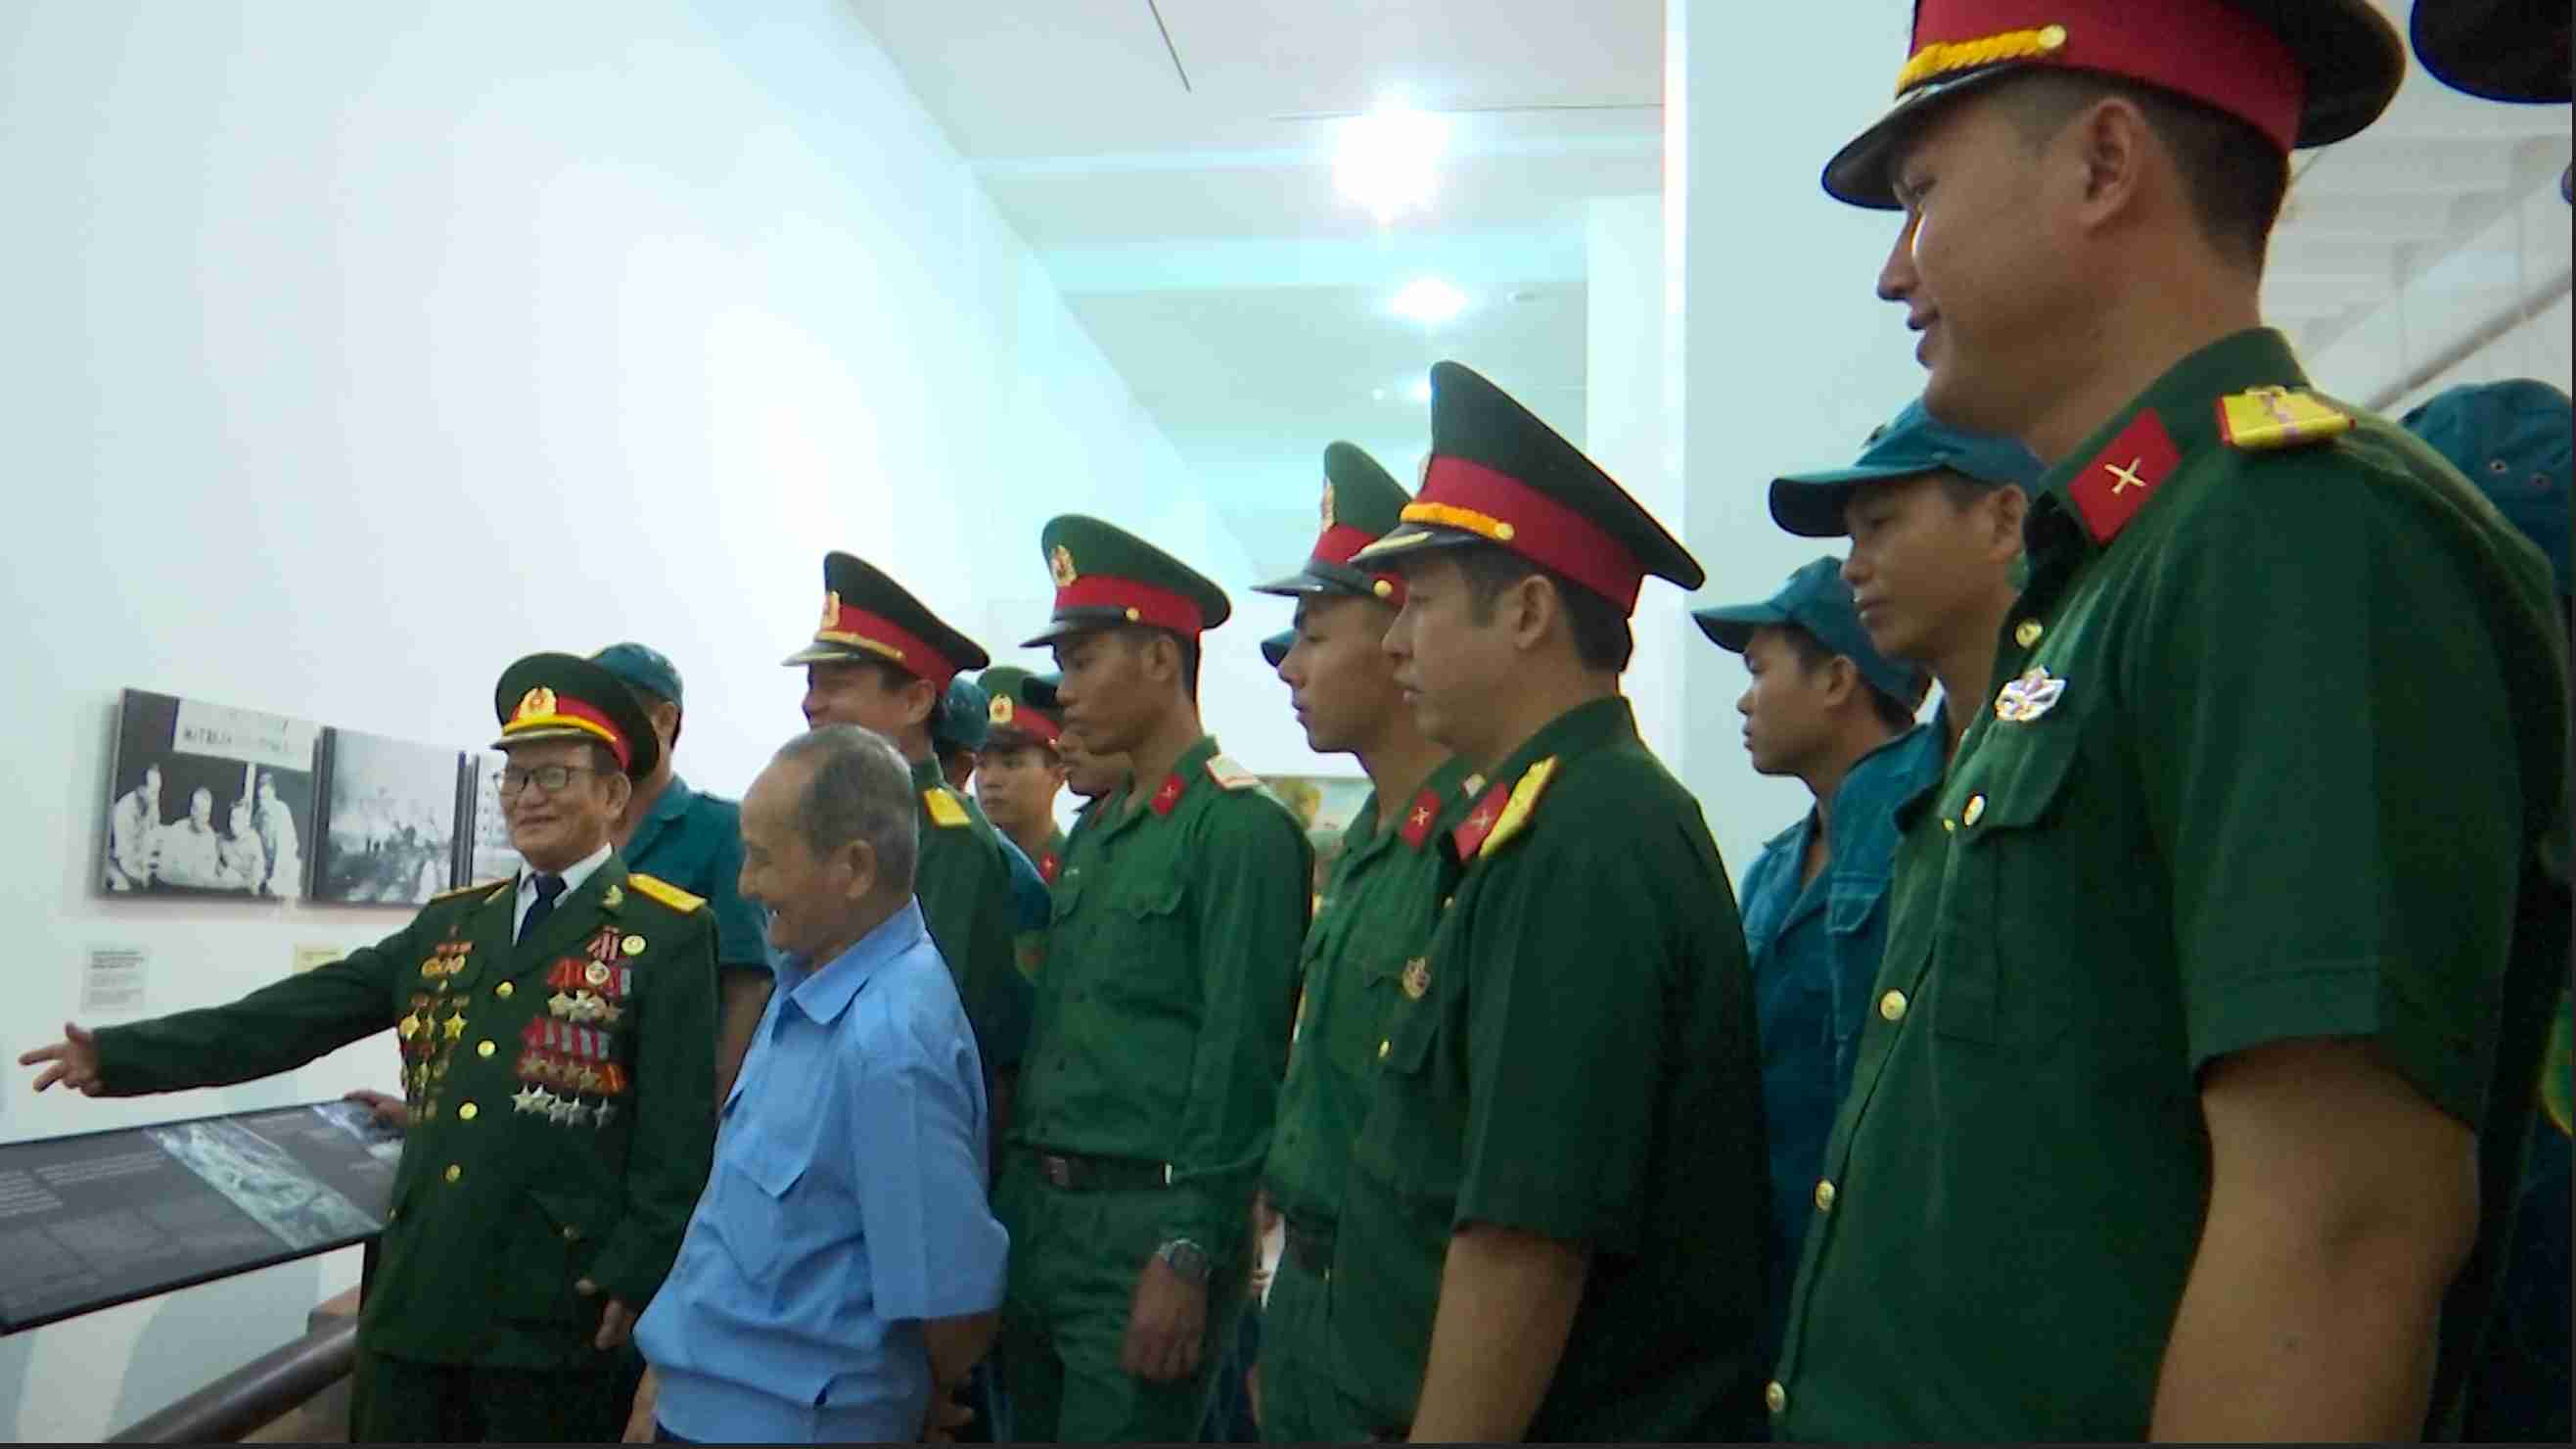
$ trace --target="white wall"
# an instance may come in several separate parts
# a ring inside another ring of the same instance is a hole
[[[811,631],[826,547],[875,556],[1007,659],[1047,607],[1036,528],[1060,509],[1117,517],[1239,587],[1248,569],[1157,434],[863,29],[836,0],[349,5],[313,0],[22,0],[0,9],[0,174],[10,178],[0,382],[11,402],[6,596],[20,622],[0,635],[13,706],[0,719],[0,875],[13,928],[6,1054],[42,1044],[76,1007],[76,959],[90,943],[137,942],[153,950],[152,1010],[216,1003],[282,974],[297,943],[365,943],[402,924],[394,912],[95,899],[90,893],[114,693],[127,684],[463,747],[491,738],[490,682],[520,652],[646,638],[681,664],[691,692],[684,772],[732,794],[794,727],[800,678],[775,662]],[[343,1253],[0,1340],[0,1438],[95,1439],[302,1330],[305,1309],[355,1277]],[[0,1135],[14,1140],[391,1086],[392,1046],[371,1039],[288,1076],[232,1090],[106,1103],[0,1088]],[[1259,764],[1289,727],[1256,653],[1226,630],[1206,690],[1230,747]]]

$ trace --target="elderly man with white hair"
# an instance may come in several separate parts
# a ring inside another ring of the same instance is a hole
[[[742,802],[742,896],[766,909],[780,977],[723,1113],[714,1168],[671,1274],[635,1334],[650,1369],[628,1422],[629,1442],[918,1440],[957,1418],[948,1397],[990,1345],[1003,1292],[1007,1235],[986,1204],[987,1105],[978,1051],[952,978],[928,935],[913,886],[919,809],[909,766],[887,738],[858,726],[823,726],[789,742],[755,781]]]

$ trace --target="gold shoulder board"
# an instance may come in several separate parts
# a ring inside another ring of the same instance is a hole
[[[638,891],[684,914],[705,908],[704,899],[649,874],[633,873],[628,876],[628,884]]]
[[[970,824],[969,816],[954,794],[944,787],[932,787],[924,791],[923,798],[927,813],[936,825],[948,828],[964,827]]]
[[[1213,780],[1226,790],[1235,791],[1257,788],[1261,783],[1260,778],[1222,753],[1211,756],[1207,764],[1207,770]]]
[[[1548,757],[1534,764],[1515,784],[1508,800],[1493,828],[1479,846],[1478,856],[1489,855],[1526,828],[1531,814],[1557,767],[1556,757]]]
[[[512,885],[511,879],[479,881],[438,893],[430,898],[428,904],[432,904],[474,894],[488,894]]]
[[[2220,427],[2223,438],[2230,446],[2247,451],[2266,451],[2311,445],[2352,429],[2353,417],[2312,393],[2264,386],[2220,398]]]

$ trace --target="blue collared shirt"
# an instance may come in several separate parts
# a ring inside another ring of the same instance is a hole
[[[1814,811],[1768,842],[1744,877],[1740,897],[1755,990],[1771,1187],[1770,1324],[1775,1353],[1827,1140],[1853,1072],[1856,1051],[1885,942],[1887,895],[1898,836],[1896,807],[1941,778],[1945,739],[1938,721],[1916,726],[1856,761],[1834,792],[1827,863],[1812,882],[1801,882],[1801,866],[1817,823]]]
[[[1003,1297],[1007,1236],[985,1200],[987,1111],[980,1060],[956,990],[915,902],[910,903],[820,971],[788,960],[725,1109],[710,1175],[671,1273],[636,1329],[637,1345],[661,1378],[656,1414],[672,1433],[694,1440],[796,1442],[909,1440],[919,1435],[932,1391],[923,1322],[994,1310]]]

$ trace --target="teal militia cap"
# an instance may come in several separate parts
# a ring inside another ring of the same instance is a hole
[[[1260,644],[1260,651],[1265,661],[1275,669],[1281,665],[1295,642],[1295,631],[1291,629],[1266,638]]]
[[[2562,597],[2570,594],[2571,454],[2576,417],[2569,395],[2549,384],[2529,378],[2451,387],[2405,415],[2402,425],[2443,456],[2479,487],[2506,517],[2539,548],[2551,563]]]
[[[1351,565],[1355,554],[1395,528],[1411,497],[1374,458],[1355,445],[1337,440],[1325,448],[1319,533],[1302,570],[1285,578],[1256,586],[1258,592],[1287,596],[1327,594],[1378,598],[1401,607],[1403,592],[1401,576],[1369,572]]]
[[[1769,501],[1773,519],[1788,533],[1806,537],[1833,537],[1848,534],[1844,513],[1851,495],[1863,485],[1947,470],[1983,484],[2034,489],[2044,470],[2038,459],[2017,441],[1963,432],[1934,419],[1918,398],[1870,435],[1856,463],[1846,468],[1778,477],[1770,484]]]
[[[1497,546],[1580,585],[1632,617],[1643,578],[1652,574],[1690,590],[1704,583],[1705,573],[1690,553],[1593,461],[1489,380],[1454,361],[1441,361],[1430,368],[1431,446],[1417,498],[1401,510],[1398,526],[1354,555],[1351,562],[1382,567],[1412,550],[1479,545]]]
[[[781,662],[789,666],[868,660],[887,663],[923,679],[942,691],[960,671],[983,669],[991,661],[982,648],[936,616],[882,570],[846,552],[833,551],[824,560],[825,591],[820,620],[811,643]]]
[[[638,642],[627,641],[608,646],[591,656],[591,662],[615,675],[631,687],[675,705],[683,705],[681,675],[669,659],[660,652]]]
[[[1022,647],[1043,647],[1069,635],[1128,625],[1143,625],[1167,630],[1192,640],[1230,618],[1231,605],[1221,588],[1179,560],[1116,526],[1082,515],[1060,515],[1043,526],[1040,545],[1056,589],[1050,628]]]
[[[1705,608],[1691,611],[1702,632],[1714,643],[1733,652],[1743,653],[1758,628],[1793,626],[1804,630],[1829,651],[1850,659],[1868,684],[1911,709],[1919,706],[1928,691],[1929,677],[1921,670],[1889,660],[1873,646],[1859,618],[1851,589],[1841,575],[1841,560],[1826,555],[1798,568],[1769,600],[1759,603]]]
[[[931,729],[934,748],[980,751],[988,740],[990,725],[990,697],[977,681],[961,675],[951,680],[944,692]]]

